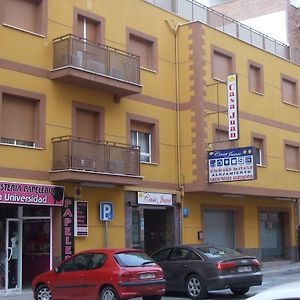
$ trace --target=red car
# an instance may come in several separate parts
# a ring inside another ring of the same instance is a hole
[[[145,300],[159,300],[165,291],[165,283],[164,274],[161,268],[148,256],[142,250],[132,249],[96,249],[94,250],[87,250],[74,255],[64,261],[57,267],[53,270],[49,271],[37,276],[32,282],[32,288],[36,300],[65,300],[69,299],[92,300],[110,300],[127,299],[137,297],[141,297]]]

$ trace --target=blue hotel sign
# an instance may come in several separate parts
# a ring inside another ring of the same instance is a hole
[[[238,148],[208,151],[208,182],[211,183],[225,182],[236,181],[241,181],[256,180],[256,161],[254,155],[254,147],[246,147],[242,148]]]

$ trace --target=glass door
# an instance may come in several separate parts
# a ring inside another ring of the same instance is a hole
[[[5,276],[5,290],[17,290],[21,289],[21,285],[22,280],[21,276],[22,272],[22,263],[21,259],[22,247],[22,222],[17,219],[9,219],[9,217],[6,221],[6,253]]]

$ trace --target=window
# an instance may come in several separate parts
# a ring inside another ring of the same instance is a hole
[[[265,136],[258,134],[253,134],[252,137],[252,144],[255,149],[255,153],[256,163],[259,167],[260,166],[266,165],[266,149]]]
[[[77,137],[84,138],[92,140],[99,140],[103,139],[104,135],[104,111],[102,107],[81,103],[74,101],[73,106],[73,122],[72,127],[73,129],[72,134]]]
[[[299,105],[299,101],[298,84],[298,80],[292,78],[284,75],[281,75],[281,87],[282,101],[288,103],[295,105]]]
[[[286,169],[296,170],[300,170],[300,159],[299,144],[292,142],[285,142],[285,165]]]
[[[6,25],[10,26],[30,32],[40,34],[46,36],[47,27],[47,5],[48,0],[11,0],[7,1],[1,1],[0,7],[0,11],[2,10],[4,12],[2,16],[2,23]]]
[[[226,82],[227,80],[227,76],[231,74],[234,74],[235,71],[234,58],[233,54],[225,50],[213,47],[212,52],[212,78],[218,80]]]
[[[138,115],[127,114],[127,124],[128,140],[128,144],[136,145],[140,147],[140,162],[156,163],[160,162],[159,161],[159,139],[158,120],[147,117],[138,116]]]
[[[236,143],[235,141],[229,141],[228,138],[228,130],[225,126],[217,125],[219,126],[214,126],[214,134],[213,139],[214,149],[218,150],[223,149],[228,149],[233,147],[237,144]]]
[[[15,145],[13,146],[36,147],[43,147],[45,140],[44,134],[45,120],[45,113],[44,96],[37,94],[9,88],[0,88],[0,107],[2,106],[0,114],[0,139],[2,144]]]
[[[97,140],[97,118],[98,116],[96,112],[86,110],[82,109],[77,109],[77,119],[76,126],[77,136],[93,140]]]
[[[189,259],[189,255],[190,251],[188,249],[180,248],[176,248],[173,254],[172,259],[173,260],[187,260]]]
[[[157,42],[156,38],[153,37],[140,32],[134,31],[136,30],[127,29],[128,41],[128,52],[132,53],[139,56],[140,58],[140,64],[142,68],[148,69],[152,70],[157,71]]]
[[[59,267],[60,272],[80,271],[85,270],[91,270],[99,268],[103,265],[107,258],[107,256],[103,254],[99,253],[87,253],[85,254],[80,254],[73,257],[68,260]]]
[[[264,92],[263,68],[262,65],[252,62],[249,61],[248,66],[249,86],[249,90],[252,92],[263,94]]]
[[[140,160],[144,162],[151,162],[151,133],[137,131],[135,130],[131,130],[131,142],[132,144],[140,147]]]
[[[172,255],[173,251],[174,248],[167,248],[155,253],[152,257],[154,260],[158,262],[165,261],[169,260],[171,255]]]
[[[105,39],[104,34],[104,18],[101,17],[92,13],[78,8],[74,8],[74,34],[83,38],[90,41],[97,43],[104,44]],[[92,48],[91,51],[92,53],[94,48]]]
[[[87,18],[79,15],[78,20],[78,30],[79,36],[85,38],[83,39],[95,42],[97,41],[97,26],[98,24],[92,20],[90,20]]]

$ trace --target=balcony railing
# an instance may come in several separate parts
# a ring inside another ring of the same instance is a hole
[[[60,37],[53,40],[54,55],[53,62],[53,68],[50,75],[50,79],[57,79],[81,84],[87,86],[92,86],[114,91],[118,94],[122,95],[138,93],[141,91],[140,78],[140,57],[114,48],[99,44],[94,43],[83,38],[70,34],[65,36]],[[74,74],[73,70],[78,72]]]
[[[107,174],[115,174],[133,176],[140,176],[140,151],[139,147],[135,146],[116,143],[95,141],[71,136],[63,136],[63,137],[52,138],[53,148],[53,164],[52,171],[62,171],[69,170]]]
[[[289,46],[247,26],[216,11],[199,3],[194,0],[143,0],[158,7],[174,13],[181,17],[191,21],[199,21],[210,26],[222,31],[243,41],[265,50],[283,58],[290,59],[290,55]]]

